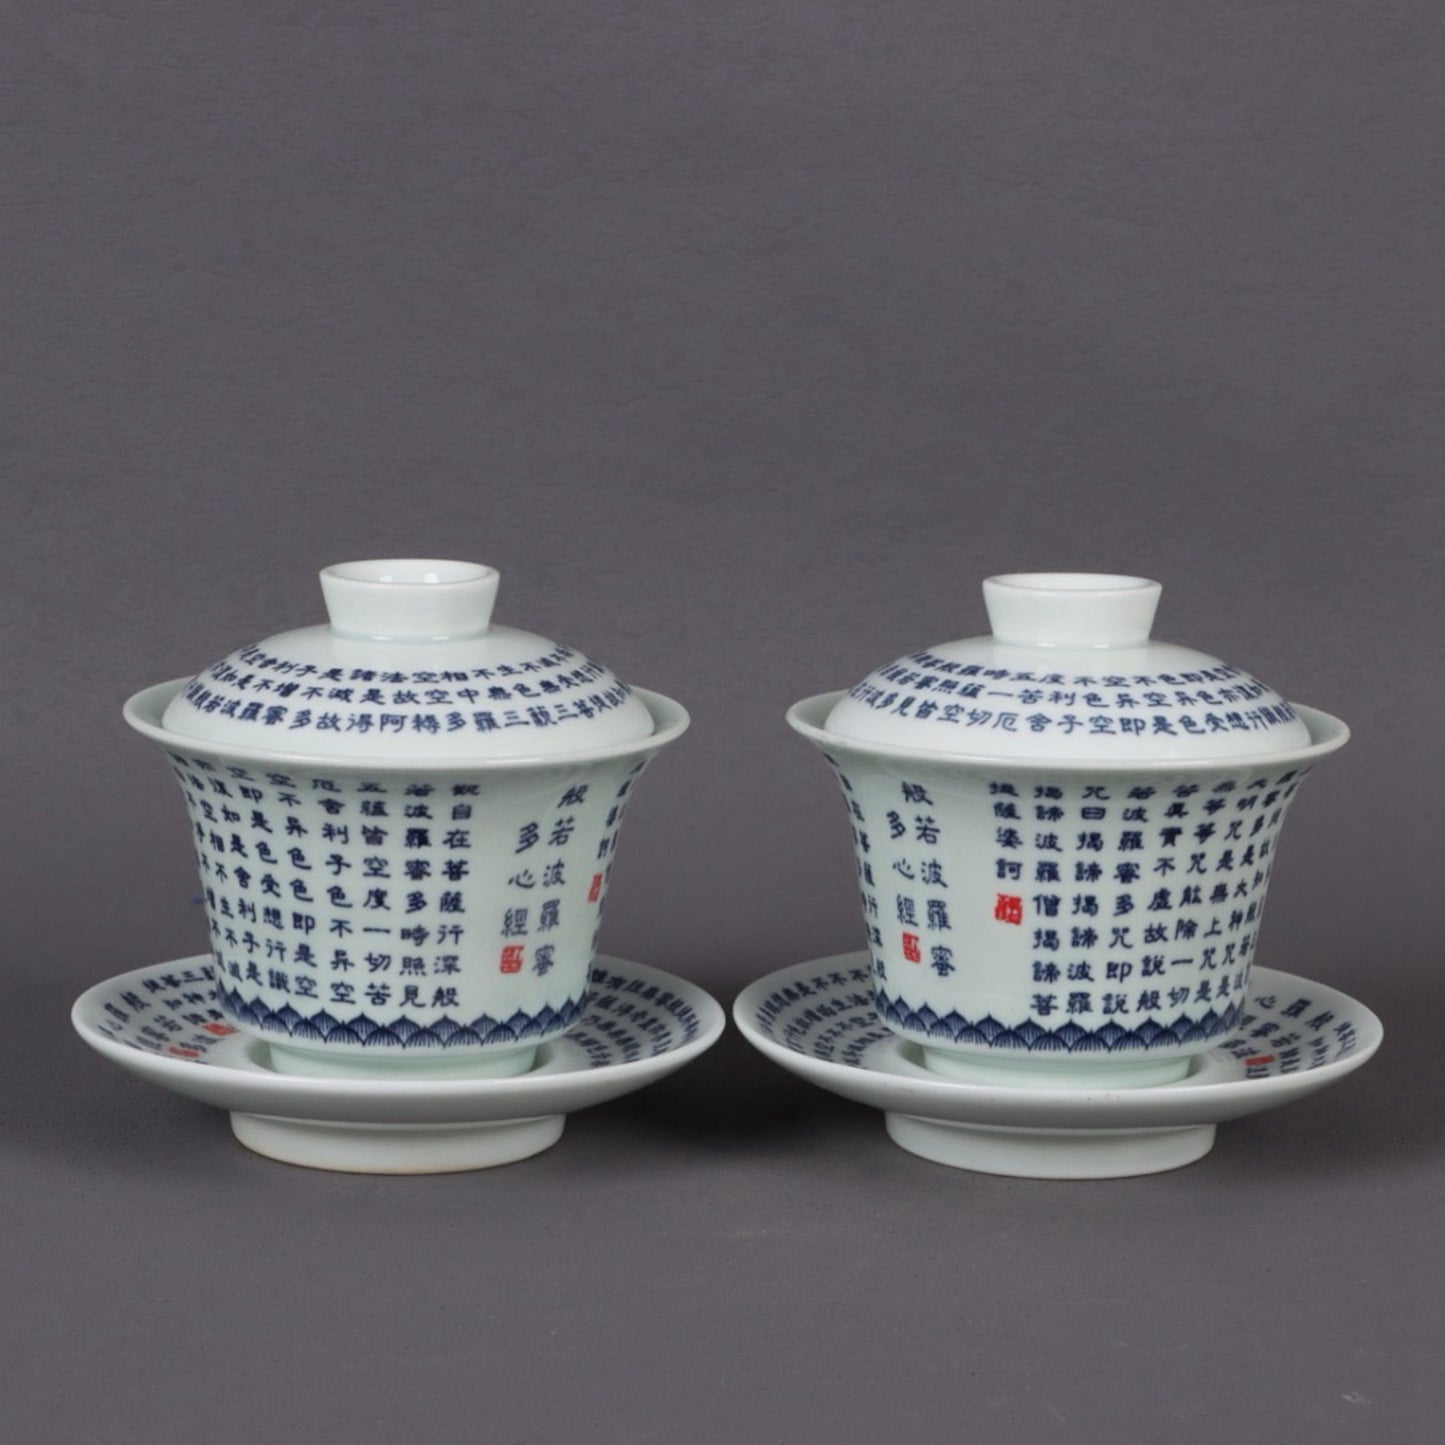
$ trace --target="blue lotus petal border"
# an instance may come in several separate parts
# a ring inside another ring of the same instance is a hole
[[[973,1044],[995,1049],[1016,1049],[1027,1052],[1112,1053],[1167,1047],[1213,1039],[1226,1034],[1236,1026],[1243,1008],[1238,1001],[1221,1014],[1212,1009],[1196,1019],[1184,1015],[1165,1026],[1150,1018],[1130,1030],[1114,1022],[1090,1031],[1071,1021],[1055,1029],[1047,1029],[1031,1019],[1010,1027],[988,1016],[974,1022],[953,1011],[942,1017],[926,1006],[918,1010],[880,990],[875,992],[875,1005],[880,1019],[902,1032],[962,1044]]]
[[[534,1015],[519,1011],[502,1020],[485,1014],[467,1023],[446,1016],[425,1026],[403,1015],[386,1023],[363,1015],[342,1022],[324,1010],[305,1016],[289,1005],[274,1011],[258,999],[248,1000],[221,985],[217,988],[221,1009],[228,1015],[255,1028],[301,1041],[356,1045],[367,1048],[443,1049],[544,1040],[565,1032],[581,1020],[590,999],[586,992],[556,1009],[549,1007]]]

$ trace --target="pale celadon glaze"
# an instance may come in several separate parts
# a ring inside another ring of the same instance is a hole
[[[948,1077],[1030,1087],[1126,1088],[1168,1083],[1233,1029],[1243,1008],[1280,826],[1304,776],[1349,736],[1339,720],[1289,703],[1247,674],[1203,653],[1148,640],[1161,588],[1147,579],[1085,574],[1011,574],[983,584],[994,635],[931,647],[877,670],[848,693],[805,699],[788,712],[791,725],[823,751],[843,787],[853,833],[878,1013],[888,1027],[920,1045],[926,1066]]]
[[[687,727],[687,713],[670,699],[631,688],[568,646],[491,623],[498,573],[478,564],[395,558],[327,568],[321,579],[331,623],[285,632],[233,653],[197,677],[146,689],[126,704],[127,721],[162,746],[188,805],[216,966],[219,1005],[236,1026],[266,1043],[275,1066],[296,1074],[442,1078],[518,1074],[532,1067],[538,1046],[567,1032],[586,1012],[588,977],[623,813],[646,762]]]
[[[234,651],[199,674],[168,702],[161,725],[173,734],[234,747],[339,758],[404,759],[529,757],[579,752],[637,740],[653,732],[654,721],[644,703],[605,667],[566,645],[490,621],[500,582],[497,570],[477,564],[427,559],[387,559],[334,565],[319,574],[329,622],[287,631]]]
[[[964,1083],[925,1067],[918,1045],[904,1040],[879,1016],[872,1000],[872,962],[863,952],[799,963],[752,983],[734,1002],[734,1019],[747,1041],[778,1065],[821,1088],[884,1112],[888,1135],[904,1149],[945,1165],[986,1173],[1057,1179],[1107,1178],[1156,1173],[1193,1163],[1212,1149],[1218,1124],[1290,1103],[1340,1080],[1368,1061],[1383,1042],[1383,1024],[1369,1009],[1335,988],[1263,967],[1255,970],[1235,1030],[1195,1060],[1181,1081],[1125,1089],[1073,1087],[1066,1079],[1053,1088],[1015,1088],[996,1075]]]
[[[1149,638],[1162,587],[1149,579],[1093,574],[1010,574],[985,580],[982,588],[993,634],[934,645],[878,668],[837,702],[823,724],[828,732],[856,740],[930,752],[1033,760],[1113,760],[1128,766],[1145,759],[1190,761],[1285,752],[1310,745],[1308,729],[1280,694],[1246,672],[1204,652]]]
[[[565,1116],[644,1087],[698,1057],[716,1041],[725,1026],[722,1008],[701,988],[660,970],[601,955],[594,961],[587,1011],[568,1033],[541,1046],[536,1066],[524,1075],[503,1078],[371,1075],[344,1077],[277,1072],[271,1065],[265,1045],[238,1031],[218,1003],[214,965],[207,955],[152,965],[112,978],[85,991],[72,1008],[72,1024],[86,1044],[127,1072],[187,1098],[229,1111],[234,1134],[247,1148],[281,1161],[313,1168],[368,1173],[433,1173],[485,1168],[526,1158],[552,1145],[562,1133]]]

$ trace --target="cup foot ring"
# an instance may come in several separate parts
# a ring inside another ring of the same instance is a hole
[[[1215,1138],[1214,1124],[1178,1128],[1106,1130],[1077,1129],[1032,1129],[958,1124],[887,1111],[885,1121],[888,1134],[902,1149],[940,1164],[981,1173],[1038,1179],[1098,1179],[1130,1177],[1170,1171],[1195,1162],[1211,1152]]]
[[[478,1170],[516,1162],[538,1154],[557,1142],[563,1132],[564,1114],[488,1123],[394,1125],[303,1120],[235,1112],[230,1115],[233,1134],[244,1147],[274,1160],[313,1169],[370,1174],[429,1174]]]

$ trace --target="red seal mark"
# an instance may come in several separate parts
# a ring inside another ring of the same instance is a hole
[[[204,1030],[218,1037],[228,1036],[235,1033],[236,1029],[226,1024],[219,1022],[211,1022],[202,1026]]]
[[[503,947],[500,962],[500,971],[504,974],[518,974],[522,969],[525,949],[523,945],[507,945]]]
[[[1259,1067],[1275,1062],[1276,1055],[1270,1054],[1268,1055],[1259,1055],[1248,1058],[1244,1061],[1247,1067]]]
[[[588,903],[596,903],[600,898],[604,876],[601,872],[593,875],[587,897]]]
[[[918,935],[910,932],[903,932],[902,937],[903,954],[906,960],[915,963],[921,962],[920,940]]]
[[[997,894],[993,915],[995,920],[1009,924],[1017,925],[1023,922],[1023,897],[1013,895]]]

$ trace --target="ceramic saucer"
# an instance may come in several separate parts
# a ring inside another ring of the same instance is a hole
[[[919,1050],[883,1027],[874,1008],[872,976],[867,953],[852,953],[796,965],[760,979],[743,991],[734,1004],[734,1019],[749,1042],[780,1066],[832,1092],[885,1111],[887,1132],[903,1149],[940,1163],[981,1172],[1039,1178],[1107,1178],[1162,1172],[1196,1161],[1212,1148],[1217,1123],[1286,1104],[1338,1080],[1367,1061],[1382,1042],[1383,1026],[1371,1011],[1339,991],[1280,971],[1253,969],[1248,1005],[1233,1036],[1198,1060],[1189,1076],[1175,1083],[1122,1090],[1063,1090],[958,1083],[941,1078],[922,1066]]]
[[[135,970],[92,987],[75,1002],[71,1020],[84,1041],[128,1071],[185,1096],[229,1110],[234,1134],[246,1147],[284,1162],[324,1169],[373,1173],[432,1173],[483,1168],[527,1158],[557,1142],[567,1113],[611,1100],[655,1081],[699,1056],[718,1039],[726,1022],[721,1007],[702,989],[660,970],[604,956],[594,963],[589,1009],[579,1025],[562,1038],[540,1046],[536,1067],[518,1077],[435,1080],[339,1079],[281,1074],[269,1067],[266,1045],[234,1030],[216,1009],[210,956],[203,955]]]

